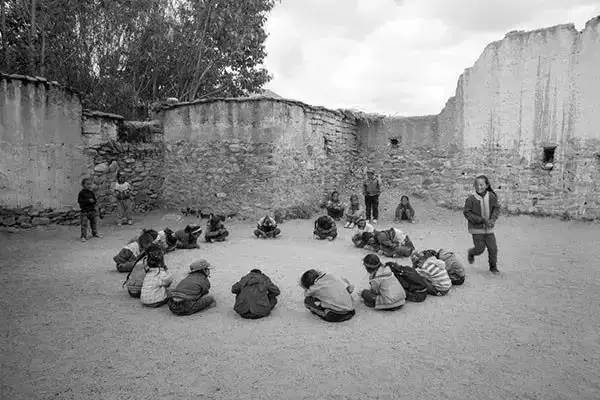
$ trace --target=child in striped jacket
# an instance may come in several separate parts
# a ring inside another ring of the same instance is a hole
[[[452,285],[450,278],[445,267],[444,261],[437,259],[436,256],[428,251],[414,253],[411,257],[415,270],[426,280],[427,284],[428,293],[437,296],[443,296],[447,294]]]

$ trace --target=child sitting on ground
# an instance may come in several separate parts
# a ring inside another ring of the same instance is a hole
[[[80,207],[81,241],[86,242],[88,238],[87,232],[89,223],[93,237],[101,238],[102,236],[97,230],[97,223],[98,217],[97,206],[97,202],[95,194],[92,190],[93,184],[91,178],[84,178],[81,183],[82,185],[82,189],[78,195],[78,203]]]
[[[341,322],[351,319],[355,314],[354,308],[351,295],[354,289],[348,280],[338,278],[330,274],[315,270],[316,269],[310,269],[301,276],[300,284],[304,291],[305,298],[304,301],[305,307],[312,313],[329,322]]]
[[[269,315],[277,303],[277,297],[280,293],[279,288],[273,283],[269,277],[264,274],[258,269],[252,269],[249,273],[241,278],[240,281],[234,284],[231,289],[232,293],[236,295],[234,309],[242,318],[251,319],[258,319]]]
[[[350,195],[350,205],[346,215],[347,224],[343,227],[351,229],[357,224],[359,220],[364,219],[364,213],[360,206],[359,197],[355,194]]]
[[[145,251],[152,243],[155,237],[152,235],[157,232],[150,230],[151,231],[143,230],[141,235],[136,239],[131,240],[127,245],[123,247],[117,255],[113,259],[115,262],[117,271],[122,273],[131,271],[136,263],[143,257],[142,255]]]
[[[436,258],[434,250],[432,255],[431,251],[427,250],[422,252],[415,252],[411,257],[415,270],[426,280],[427,284],[428,293],[437,296],[443,296],[447,294],[452,285],[451,281],[446,270],[444,262]]]
[[[117,172],[117,181],[113,187],[113,192],[117,202],[118,220],[117,225],[121,225],[126,222],[129,226],[133,223],[131,215],[133,206],[132,195],[132,188],[129,182],[126,182],[124,174],[121,172]]]
[[[210,272],[213,268],[208,261],[201,259],[190,264],[190,272],[184,279],[179,282],[175,288],[171,291],[168,305],[171,312],[177,315],[191,315],[212,306],[216,304],[215,300],[212,296],[208,294],[210,287],[210,283],[208,279]]]
[[[396,278],[389,267],[382,264],[379,258],[376,254],[369,254],[363,258],[363,264],[366,270],[369,274],[369,279],[370,289],[365,289],[360,293],[366,306],[380,310],[397,310],[405,304],[406,294],[400,283]]]
[[[448,250],[443,249],[439,249],[437,253],[437,258],[444,261],[446,270],[448,274],[452,284],[456,286],[461,285],[464,283],[466,276],[465,271],[463,265],[458,258],[454,253]]]
[[[400,222],[404,220],[414,223],[414,218],[415,214],[414,210],[411,205],[408,197],[404,195],[401,198],[400,202],[396,209],[395,214],[395,221]]]
[[[409,266],[405,266],[392,262],[387,262],[385,265],[389,267],[406,292],[406,300],[413,302],[421,302],[425,300],[427,295],[427,283],[423,277],[413,268]]]
[[[352,238],[352,241],[356,247],[362,248],[367,244],[370,237],[367,235],[365,238],[364,233],[371,233],[375,231],[374,227],[363,218],[357,220]]]
[[[328,215],[337,221],[341,219],[344,213],[345,205],[341,202],[339,198],[339,193],[336,191],[332,191],[330,198],[325,205],[326,210]]]
[[[175,246],[177,249],[194,249],[199,248],[197,241],[203,230],[199,226],[191,225],[187,225],[184,229],[176,231],[173,236],[176,241]]]
[[[157,244],[162,248],[163,252],[167,253],[175,250],[176,246],[177,240],[173,235],[173,232],[169,227],[157,232],[157,235],[154,241]]]
[[[313,234],[315,239],[322,240],[327,239],[331,241],[337,237],[337,229],[336,224],[332,217],[328,216],[321,216],[315,220]]]
[[[205,234],[205,241],[209,243],[213,241],[225,241],[229,233],[225,227],[223,223],[226,217],[212,213],[209,216]]]
[[[388,257],[408,257],[411,255],[415,248],[407,234],[400,230],[395,228],[391,228],[383,231],[375,231],[375,237],[380,247],[380,253]]]
[[[131,297],[138,298],[140,297],[143,284],[147,270],[151,267],[156,269],[164,263],[163,251],[157,244],[151,243],[147,248],[143,254],[146,258],[145,263],[137,262],[141,259],[136,260],[132,269],[127,276],[123,285],[126,286]]]
[[[168,302],[169,295],[167,289],[172,282],[172,276],[167,271],[167,267],[164,263],[164,257],[161,248],[160,256],[154,255],[159,258],[154,262],[150,263],[150,257],[148,257],[147,266],[147,271],[143,281],[140,298],[143,305],[154,308],[162,306]]]
[[[277,222],[273,218],[268,215],[266,215],[260,219],[257,224],[257,228],[254,232],[254,235],[258,238],[274,238],[282,232],[277,227]]]

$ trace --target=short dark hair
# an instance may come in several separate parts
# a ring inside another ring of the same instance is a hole
[[[255,269],[257,268],[253,269],[249,272],[254,273],[258,273],[262,274],[262,271],[259,269]]]
[[[372,272],[376,270],[381,264],[381,260],[376,254],[372,253],[370,254],[369,254],[363,258],[363,263],[368,272]]]
[[[312,269],[305,271],[301,277],[300,282],[301,286],[305,289],[307,289],[312,286],[320,274],[318,270],[313,269]]]
[[[85,183],[86,181],[90,181],[91,183],[92,179],[90,177],[86,177],[82,179],[81,184],[82,186],[86,184]]]

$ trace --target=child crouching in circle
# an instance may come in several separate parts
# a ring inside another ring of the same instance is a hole
[[[327,239],[331,241],[337,237],[337,229],[336,224],[333,218],[329,216],[322,216],[315,220],[313,234],[315,239],[322,240]]]
[[[169,300],[169,308],[171,312],[177,315],[191,315],[217,304],[213,296],[209,295],[210,283],[208,279],[210,275],[210,270],[214,268],[208,261],[201,259],[190,264],[190,273],[182,280],[178,284],[170,293],[171,297]]]
[[[363,264],[366,270],[369,274],[369,279],[370,289],[366,289],[360,292],[366,306],[372,308],[380,310],[396,310],[400,308],[405,304],[406,296],[404,289],[393,273],[389,266],[382,264],[379,258],[376,254],[369,254],[363,258]]]
[[[147,271],[143,281],[140,298],[143,305],[150,307],[160,307],[168,302],[169,296],[167,289],[172,282],[172,276],[167,271],[167,267],[164,262],[164,254],[162,250],[159,246],[152,245],[152,249],[148,249],[147,254]]]
[[[354,289],[348,280],[339,278],[330,274],[319,271],[314,269],[310,269],[301,276],[300,285],[304,290],[305,299],[304,300],[305,307],[314,314],[328,322],[341,322],[351,319],[355,314],[354,308],[351,295]]]
[[[257,228],[254,232],[254,235],[258,238],[274,238],[282,232],[277,226],[277,222],[273,218],[268,215],[263,216],[257,223]]]

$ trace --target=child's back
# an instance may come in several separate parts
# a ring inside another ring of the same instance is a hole
[[[151,306],[156,305],[161,305],[165,303],[168,297],[166,288],[172,283],[172,277],[164,268],[150,268],[144,278],[140,298],[143,304]]]
[[[354,310],[351,296],[347,289],[348,283],[333,275],[326,273],[324,273],[315,280],[314,284],[305,290],[305,296],[309,296],[317,298],[321,303],[321,307],[339,311],[350,311]]]

